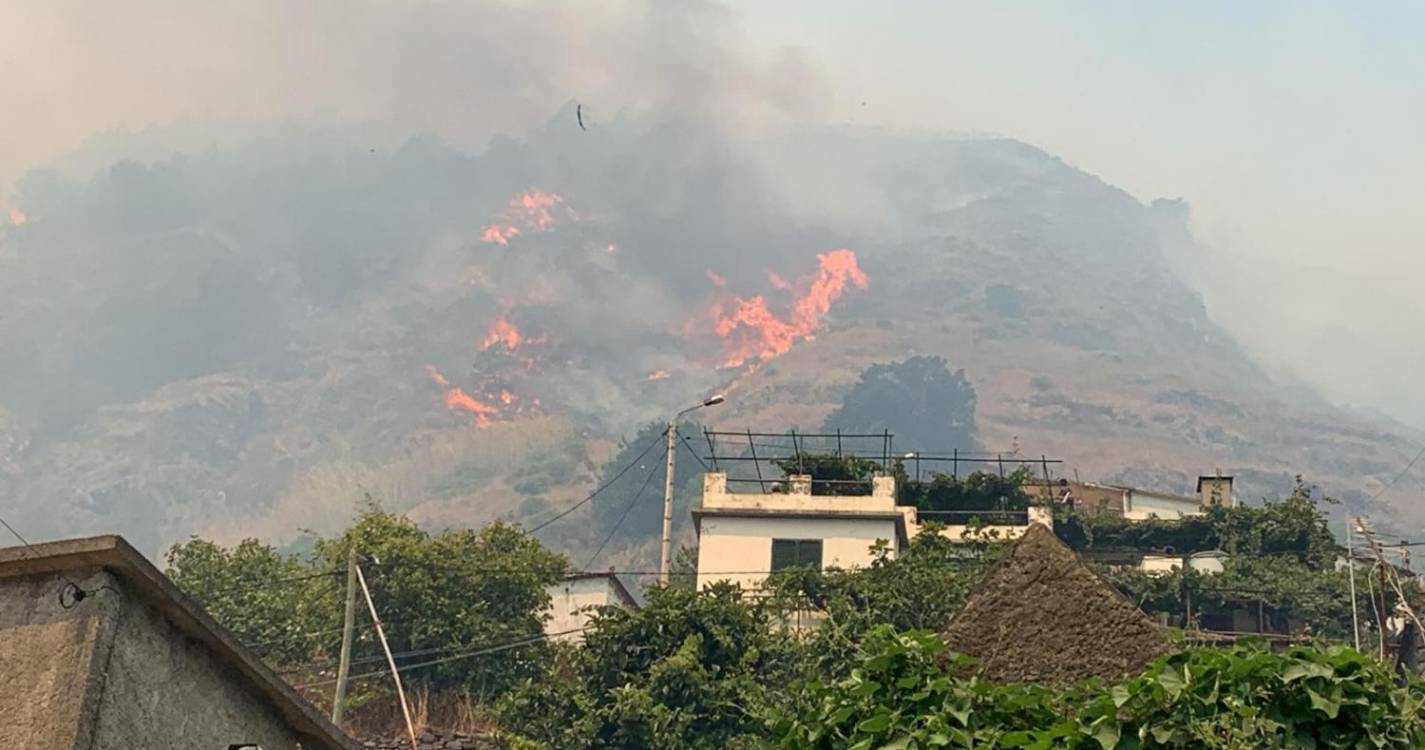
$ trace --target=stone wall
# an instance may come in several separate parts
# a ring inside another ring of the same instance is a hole
[[[432,730],[425,730],[417,736],[417,750],[492,750],[495,746],[490,740],[477,736],[454,733],[444,733]],[[411,744],[407,736],[377,740],[367,740],[361,745],[368,750],[411,750]]]

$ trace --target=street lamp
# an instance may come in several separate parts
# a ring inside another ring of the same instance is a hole
[[[667,586],[670,578],[671,558],[671,533],[673,498],[673,484],[677,438],[677,424],[679,419],[690,412],[724,403],[726,397],[722,394],[715,394],[694,405],[679,412],[668,422],[665,434],[666,440],[666,468],[659,579],[660,585]]]

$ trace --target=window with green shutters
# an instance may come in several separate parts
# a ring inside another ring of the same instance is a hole
[[[818,570],[822,567],[822,540],[818,539],[801,540],[789,539],[774,539],[772,543],[772,557],[771,568],[773,572],[796,567],[808,567]]]

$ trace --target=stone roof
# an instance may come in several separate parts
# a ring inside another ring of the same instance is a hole
[[[1159,655],[1172,648],[1166,632],[1085,563],[1047,527],[1036,523],[1014,544],[1007,557],[991,571],[952,620],[944,634],[951,649],[976,658],[975,673],[997,682],[1027,682],[1057,685],[1092,677],[1113,681],[1137,672]]]

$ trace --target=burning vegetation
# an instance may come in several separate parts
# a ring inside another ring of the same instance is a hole
[[[801,291],[774,273],[768,276],[774,288],[795,294],[785,316],[780,317],[772,311],[762,294],[750,298],[732,297],[715,300],[710,311],[715,333],[724,341],[724,357],[721,364],[726,367],[739,367],[753,359],[765,361],[786,353],[797,340],[812,338],[835,300],[842,296],[848,282],[863,290],[868,284],[868,279],[858,266],[855,253],[848,249],[839,249],[818,255],[819,267],[817,273],[800,285]]]
[[[581,377],[601,378],[615,390],[642,391],[644,400],[652,397],[660,381],[691,374],[713,387],[720,368],[744,369],[785,354],[798,342],[814,338],[832,305],[850,288],[864,289],[869,283],[852,249],[840,248],[816,255],[816,269],[797,275],[766,271],[763,292],[744,296],[733,290],[746,287],[748,279],[708,269],[704,274],[711,287],[677,289],[675,283],[636,266],[664,248],[628,242],[633,230],[574,209],[562,195],[532,188],[514,196],[480,232],[483,242],[509,247],[536,233],[553,235],[554,241],[535,244],[518,254],[474,258],[486,292],[501,300],[501,309],[476,341],[470,373],[454,384],[431,365],[426,370],[442,389],[445,408],[470,414],[478,427],[533,412],[540,402],[533,394],[555,392],[550,383],[579,369]],[[674,306],[637,323],[647,327],[642,333],[630,333],[628,318],[617,319],[616,311],[654,293]],[[521,327],[532,322],[538,335],[527,335]],[[668,359],[669,348],[677,352],[677,360]]]
[[[545,232],[553,230],[557,224],[555,212],[560,209],[564,209],[561,213],[570,220],[577,219],[577,215],[567,209],[561,196],[532,188],[512,198],[506,209],[496,221],[485,226],[482,231],[482,242],[507,246],[512,239],[526,232]]]

